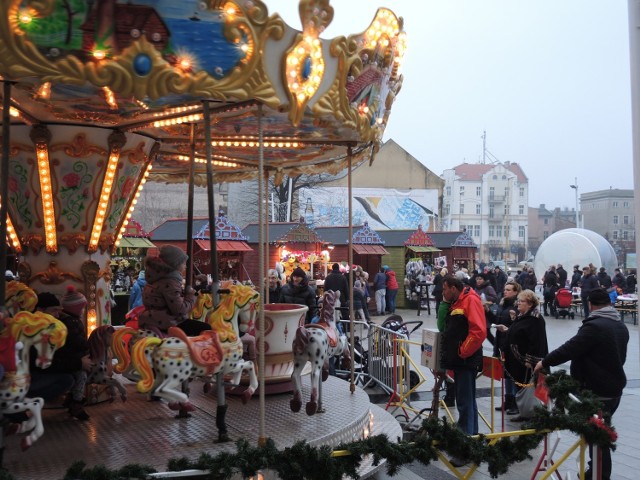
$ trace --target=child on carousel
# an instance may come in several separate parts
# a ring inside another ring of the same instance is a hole
[[[138,318],[140,328],[152,330],[163,337],[167,336],[168,329],[172,326],[183,326],[183,322],[187,319],[195,303],[195,290],[189,286],[183,290],[183,275],[188,257],[180,248],[170,245],[163,245],[158,256],[147,256],[145,260],[146,284],[142,293],[143,304],[145,308]],[[210,326],[202,322],[198,322],[205,329]],[[197,335],[198,333],[188,332],[183,328],[188,335]]]

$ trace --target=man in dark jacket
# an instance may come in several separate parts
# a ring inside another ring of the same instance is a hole
[[[617,288],[618,288],[623,292],[627,291],[626,290],[626,280],[624,276],[619,268],[616,268],[614,277],[612,279],[612,285]]]
[[[441,361],[441,368],[453,370],[454,374],[457,407],[459,415],[458,426],[461,430],[470,435],[478,434],[478,412],[476,400],[476,376],[482,367],[482,344],[486,337],[486,322],[484,310],[479,297],[470,287],[464,285],[458,278],[449,275],[444,278],[443,287],[443,299],[450,304],[448,313],[445,320],[442,344]],[[460,466],[467,462],[462,459],[454,458],[450,459],[455,466]]]
[[[570,286],[571,289],[579,287],[579,283],[582,276],[579,265],[574,265],[573,270],[574,268],[571,281]]]
[[[502,294],[504,289],[504,287],[508,280],[506,273],[497,265],[494,270],[495,274],[495,279],[496,283],[495,290],[499,297],[502,298]]]
[[[311,323],[311,321],[317,314],[317,305],[315,292],[309,284],[307,276],[302,268],[298,267],[292,271],[290,280],[281,288],[280,295],[280,303],[297,304],[306,305],[308,308],[306,319],[306,323]],[[325,291],[332,289],[327,289],[325,284]]]
[[[562,264],[558,264],[557,267],[556,272],[558,276],[558,282],[559,288],[566,288],[566,284],[568,276],[568,272],[563,268]]]
[[[583,313],[585,318],[589,316],[589,304],[588,297],[591,292],[596,289],[600,287],[597,277],[594,274],[589,266],[585,266],[583,269],[583,275],[580,280],[579,284],[581,288],[581,298],[583,306]]]
[[[613,416],[620,403],[621,396],[626,383],[626,376],[624,371],[629,337],[628,329],[611,303],[608,293],[601,287],[590,292],[589,299],[592,311],[591,315],[585,319],[577,334],[555,350],[546,355],[543,360],[536,364],[534,373],[543,368],[547,369],[571,360],[570,374],[586,389],[590,390],[601,399],[604,405],[605,412]],[[610,449],[602,448],[602,480],[610,480],[612,467]],[[585,478],[591,480],[591,460]],[[589,450],[592,456],[592,446]]]
[[[612,284],[612,282],[611,278],[607,273],[605,267],[600,267],[599,272],[597,276],[598,281],[601,287],[607,289],[611,288]]]
[[[332,272],[328,274],[324,282],[324,291],[340,291],[340,299],[341,307],[348,307],[349,303],[349,287],[347,278],[340,271],[340,266],[337,262],[332,265]],[[342,310],[342,319],[348,319],[348,314],[346,310]]]

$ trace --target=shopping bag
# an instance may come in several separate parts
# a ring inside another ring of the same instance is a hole
[[[541,405],[540,400],[536,397],[535,392],[535,385],[521,387],[516,393],[516,403],[519,411],[520,417],[526,418],[530,418],[533,416],[534,408]]]
[[[535,396],[547,406],[549,402],[549,390],[547,384],[546,386],[545,377],[543,373],[539,372],[537,378],[535,390]]]

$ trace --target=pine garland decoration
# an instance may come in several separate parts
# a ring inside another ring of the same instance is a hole
[[[203,452],[195,462],[186,458],[173,459],[168,462],[168,471],[195,469],[206,471],[205,479],[228,480],[239,472],[246,478],[262,470],[273,470],[281,478],[289,480],[340,480],[346,477],[357,479],[359,467],[365,456],[371,455],[374,466],[385,460],[387,473],[392,476],[404,465],[417,461],[427,466],[437,458],[438,451],[444,451],[479,465],[485,462],[492,479],[507,473],[510,465],[532,458],[530,452],[540,444],[546,431],[567,430],[584,437],[587,442],[615,450],[615,429],[593,419],[603,406],[591,392],[581,390],[578,383],[561,370],[546,377],[549,395],[554,401],[552,410],[538,406],[532,420],[523,424],[523,428],[534,429],[540,433],[501,438],[491,446],[485,434],[475,439],[465,434],[446,418],[425,418],[413,442],[392,442],[382,434],[336,447],[337,455],[330,446],[315,447],[303,441],[279,451],[272,439],[268,439],[264,446],[252,447],[246,439],[236,441],[236,453],[224,452],[213,456]],[[112,471],[101,465],[87,469],[84,462],[76,462],[68,470],[64,480],[102,480],[145,479],[155,469],[142,465],[129,465]],[[14,480],[10,474],[0,471],[0,480]],[[580,402],[573,401],[571,394],[580,398]]]

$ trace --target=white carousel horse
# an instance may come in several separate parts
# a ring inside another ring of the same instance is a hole
[[[245,404],[259,386],[253,361],[243,361],[243,346],[239,333],[250,328],[255,320],[256,305],[259,300],[259,293],[245,285],[222,284],[220,289],[223,293],[221,304],[209,314],[208,321],[213,330],[205,331],[199,337],[187,337],[181,329],[173,327],[169,328],[169,338],[148,337],[137,340],[132,348],[131,363],[140,376],[137,387],[140,392],[167,399],[171,409],[187,412],[195,409],[188,399],[188,395],[182,391],[182,386],[185,381],[198,377],[209,377],[218,373],[218,386],[221,387],[224,375],[232,375],[232,383],[238,384],[243,372],[247,372],[249,377],[249,385],[241,396]],[[224,421],[224,388],[218,388],[218,412],[216,419],[221,441],[227,439]],[[114,336],[114,349],[121,353],[126,350],[118,339],[122,335],[119,330]],[[114,369],[123,371],[128,367],[125,353]],[[132,328],[127,333],[136,333]]]
[[[317,412],[322,412],[321,377],[323,382],[328,376],[328,362],[330,357],[347,353],[347,337],[339,332],[336,326],[336,319],[340,303],[339,299],[340,293],[329,290],[324,293],[320,315],[320,321],[316,324],[308,324],[298,327],[293,342],[294,370],[292,374],[292,379],[294,387],[294,396],[290,403],[290,407],[293,412],[298,412],[301,408],[302,401],[301,382],[301,373],[307,362],[311,362],[311,393],[309,401],[306,405],[306,411],[307,415],[313,415]]]
[[[127,400],[127,390],[117,379],[113,378],[113,367],[109,353],[109,348],[112,342],[112,337],[115,331],[114,327],[110,325],[103,325],[94,329],[88,338],[89,354],[92,364],[91,370],[88,374],[87,384],[96,384],[107,385],[109,389],[110,401],[113,402],[115,398],[117,389],[123,402]]]
[[[50,367],[54,353],[57,349],[64,345],[67,334],[67,328],[63,323],[46,313],[21,311],[15,314],[12,318],[6,319],[6,326],[2,334],[13,338],[16,343],[20,342],[23,346],[19,351],[19,359],[16,363],[15,368],[5,369],[5,374],[0,384],[0,413],[7,414],[29,411],[32,416],[18,426],[16,433],[32,432],[21,440],[21,446],[23,450],[29,448],[44,432],[41,414],[44,403],[43,398],[30,398],[26,397],[30,385],[29,364],[29,353],[32,346],[37,350],[36,366],[40,368]]]

